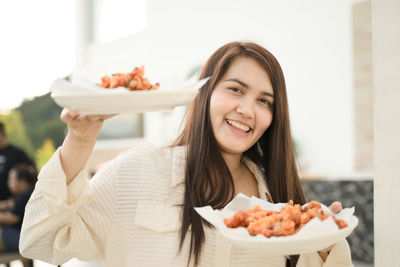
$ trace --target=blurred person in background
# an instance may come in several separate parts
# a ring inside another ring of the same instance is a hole
[[[25,207],[32,193],[37,180],[37,172],[34,166],[23,163],[21,163],[14,166],[9,172],[8,185],[12,193],[13,197],[7,200],[0,201],[0,251],[18,251],[18,247],[21,228],[23,217],[24,217]]]
[[[8,186],[8,174],[11,168],[15,165],[19,163],[25,163],[30,165],[34,165],[33,161],[30,159],[24,151],[8,143],[4,123],[0,122],[0,200],[8,199],[12,195]]]

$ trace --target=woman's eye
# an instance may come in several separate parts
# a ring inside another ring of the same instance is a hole
[[[270,105],[270,101],[267,99],[263,98],[262,97],[259,101],[264,104],[269,105]]]
[[[228,88],[228,89],[236,93],[241,93],[241,90],[239,88],[233,87],[232,87]]]

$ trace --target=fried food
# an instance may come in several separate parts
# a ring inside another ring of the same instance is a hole
[[[313,218],[317,217],[322,221],[326,220],[330,215],[321,209],[321,204],[316,201],[312,201],[307,205],[304,208],[298,204],[294,205],[291,199],[280,211],[266,210],[262,210],[260,206],[256,205],[253,209],[244,210],[236,212],[231,218],[224,219],[224,222],[227,227],[232,228],[245,227],[251,236],[261,234],[268,238],[272,236],[288,236],[294,234]],[[346,221],[336,218],[332,215],[333,218],[340,230],[341,229],[348,226]]]
[[[347,222],[341,219],[337,219],[336,217],[332,215],[333,218],[335,222],[339,228],[340,229],[344,228],[348,226]]]
[[[120,73],[112,74],[112,76],[105,76],[101,78],[101,83],[96,85],[103,87],[112,89],[119,87],[124,87],[130,90],[155,90],[159,88],[160,83],[151,84],[147,78],[144,78],[144,64],[140,67],[135,67],[133,71],[129,73],[123,74],[125,73]]]

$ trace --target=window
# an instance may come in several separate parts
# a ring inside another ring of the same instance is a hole
[[[118,139],[133,138],[139,138],[143,137],[143,116],[140,114],[122,114],[115,117],[109,119],[105,121],[100,133],[98,137],[99,140]]]

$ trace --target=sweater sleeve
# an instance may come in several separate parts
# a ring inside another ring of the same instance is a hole
[[[104,260],[104,246],[115,212],[115,186],[113,180],[113,165],[109,164],[100,170],[90,181],[86,171],[81,171],[70,184],[66,185],[66,177],[61,165],[59,151],[58,149],[47,164],[42,168],[34,191],[26,207],[21,233],[19,248],[22,255],[28,258],[38,259],[53,264],[61,264],[74,257],[82,260],[93,261],[99,261]]]
[[[332,248],[325,262],[323,261],[318,252],[309,253],[305,254],[301,254],[298,262],[296,266],[299,267],[321,267],[319,266],[326,267],[353,267],[351,256],[351,252],[348,244],[346,240],[344,240],[335,244]]]

